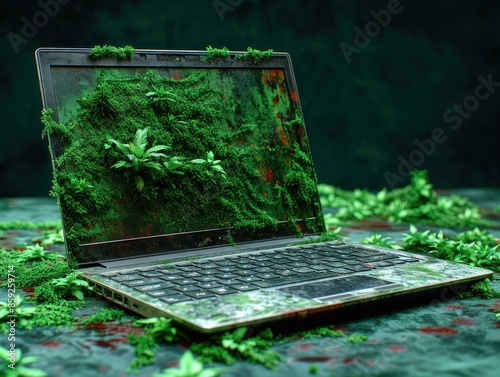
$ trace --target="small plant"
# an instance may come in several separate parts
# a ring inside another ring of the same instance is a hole
[[[16,295],[11,299],[9,299],[9,303],[5,302],[0,302],[0,319],[5,319],[8,315],[15,314],[18,319],[24,319],[31,318],[35,310],[35,306],[20,306],[24,300],[20,295]]]
[[[214,154],[212,151],[208,151],[206,159],[195,159],[191,160],[191,163],[204,165],[206,169],[205,171],[208,176],[213,177],[215,172],[216,173],[220,174],[223,179],[227,179],[227,175],[223,168],[220,164],[221,160],[215,160]]]
[[[378,233],[376,233],[369,237],[368,237],[361,241],[361,243],[379,246],[393,249],[398,250],[403,249],[388,237],[383,237]]]
[[[25,365],[35,362],[40,358],[33,356],[22,356],[22,351],[19,349],[12,349],[8,350],[4,348],[0,347],[0,360],[3,360],[0,364],[0,375],[4,377],[43,377],[47,376],[47,373],[39,369],[29,368]]]
[[[152,102],[164,101],[172,103],[174,103],[177,101],[173,98],[174,94],[166,89],[165,87],[157,87],[153,86],[153,91],[148,92],[146,95]]]
[[[113,165],[112,168],[123,168],[131,170],[134,176],[135,183],[136,187],[139,192],[143,190],[145,183],[143,176],[144,173],[154,171],[162,171],[163,167],[157,160],[161,158],[166,158],[165,154],[160,152],[170,149],[170,147],[166,145],[159,145],[147,148],[148,143],[147,138],[148,128],[146,128],[137,130],[133,141],[128,143],[121,143],[114,139],[112,139],[108,134],[107,141],[104,146],[107,149],[114,145],[121,151],[126,158],[125,160],[120,160]]]
[[[350,343],[360,343],[364,342],[368,339],[367,335],[363,334],[353,334],[349,336],[348,336],[346,340]]]
[[[49,283],[53,285],[55,291],[59,293],[61,297],[68,297],[72,296],[76,298],[81,301],[85,300],[84,299],[84,291],[89,291],[93,290],[93,287],[90,287],[88,282],[84,280],[78,278],[78,273],[74,272],[63,278],[54,279]]]
[[[462,241],[465,243],[480,242],[485,245],[494,246],[496,243],[493,235],[484,230],[481,230],[477,227],[472,230],[466,231],[458,234],[455,237],[456,240]]]
[[[434,244],[439,241],[439,236],[433,233],[428,230],[420,233],[414,225],[410,225],[410,234],[403,233],[404,236],[402,248],[407,251],[424,252],[428,252],[430,246]]]
[[[50,251],[45,250],[43,246],[37,244],[32,246],[27,246],[25,251],[21,251],[17,253],[15,258],[17,262],[37,262],[64,259],[64,256],[56,252]]]
[[[64,243],[64,234],[62,228],[61,230],[54,232],[52,232],[48,233],[46,238],[42,241],[42,245],[45,246],[56,244]]]
[[[163,163],[164,166],[168,172],[181,175],[185,173],[179,168],[182,168],[185,164],[185,162],[186,158],[179,156],[171,156],[169,160]]]
[[[171,323],[172,319],[163,317],[153,317],[151,318],[141,319],[134,322],[140,325],[146,325],[145,330],[149,336],[155,339],[155,341],[165,341],[169,343],[179,340],[179,335],[185,338],[187,337],[178,331]]]
[[[179,361],[179,368],[171,368],[165,369],[160,373],[154,374],[154,377],[215,377],[219,375],[227,369],[223,368],[204,368],[203,363],[195,359],[191,351],[187,350],[182,356]]]

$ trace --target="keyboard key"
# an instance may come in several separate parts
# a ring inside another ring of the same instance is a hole
[[[244,283],[251,282],[261,281],[262,279],[256,276],[255,276],[249,275],[251,276],[246,276],[240,277],[236,280],[239,280],[241,282],[246,282]]]
[[[123,284],[127,286],[132,287],[143,285],[163,282],[162,280],[155,278],[143,278],[145,279],[140,279],[136,280],[128,281],[123,282]]]
[[[220,273],[214,276],[218,277],[216,278],[223,279],[228,279],[238,277],[238,275],[231,273]]]
[[[183,279],[184,277],[179,274],[173,274],[171,275],[164,275],[160,277],[159,278],[163,279],[161,280],[172,281],[177,281]]]
[[[259,287],[255,285],[251,284],[237,284],[239,285],[234,285],[231,287],[239,291],[249,291],[259,289]]]
[[[191,301],[192,299],[193,298],[183,295],[180,294],[176,295],[164,297],[161,297],[160,300],[165,302],[169,304],[173,304],[179,302],[187,301]]]
[[[218,287],[220,288],[209,289],[209,292],[211,292],[218,295],[223,295],[233,293],[237,293],[237,291],[238,290],[229,288],[223,287]]]
[[[142,272],[138,274],[144,277],[150,278],[159,276],[163,275],[163,273],[158,271],[150,271],[146,272]]]
[[[144,278],[138,274],[130,274],[128,275],[118,275],[114,277],[111,277],[112,280],[119,282],[129,281],[134,280],[138,280]]]
[[[212,275],[207,275],[209,276],[203,276],[192,278],[197,282],[207,282],[217,280],[217,278],[216,277]]]
[[[208,282],[204,282],[196,284],[196,286],[202,288],[202,289],[206,289],[217,288],[221,286],[219,282],[215,281],[210,281]]]
[[[152,291],[166,288],[170,288],[175,287],[175,284],[174,284],[170,282],[160,281],[160,283],[137,286],[134,288],[139,291],[144,292]]]
[[[209,297],[213,297],[214,295],[213,293],[206,291],[196,291],[194,292],[189,292],[185,294],[188,296],[197,299],[205,298]]]
[[[259,277],[260,278],[265,280],[267,279],[271,279],[279,277],[280,276],[272,273],[264,273],[262,274],[256,274],[255,276]]]
[[[156,298],[167,296],[177,295],[178,293],[177,291],[169,289],[159,289],[161,290],[156,290],[145,292],[149,295]]]
[[[179,292],[186,293],[186,292],[201,291],[201,288],[198,287],[194,285],[190,285],[186,286],[176,287],[174,289]]]

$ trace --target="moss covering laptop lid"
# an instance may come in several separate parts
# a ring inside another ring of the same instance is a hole
[[[244,53],[215,54],[197,51],[140,51],[107,57],[105,53],[89,56],[90,49],[39,49],[37,53],[44,105],[42,120],[50,140],[54,171],[53,192],[58,198],[66,234],[68,249],[80,264],[148,254],[321,232],[324,226],[304,124],[288,54],[261,54],[259,59],[254,58],[255,50]]]

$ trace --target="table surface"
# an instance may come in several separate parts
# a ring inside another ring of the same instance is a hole
[[[491,311],[500,308],[500,300],[462,299],[450,299],[443,293],[441,299],[429,301],[417,306],[408,305],[382,314],[360,313],[360,319],[337,321],[333,317],[331,323],[345,332],[345,336],[289,341],[278,344],[272,349],[282,355],[284,359],[274,371],[263,366],[240,361],[230,367],[222,376],[302,376],[313,375],[308,371],[312,364],[318,366],[317,376],[497,376],[500,369],[500,322]],[[138,373],[126,372],[134,356],[133,346],[128,343],[127,336],[131,329],[128,324],[100,323],[78,328],[37,328],[30,330],[18,329],[16,335],[16,346],[22,350],[23,355],[38,356],[40,360],[28,366],[45,370],[49,376],[93,377],[98,376],[152,376],[162,370],[176,365],[186,348],[185,344],[172,345],[161,344],[154,364],[143,368]],[[47,198],[2,198],[0,202],[0,222],[12,220],[43,221],[60,219],[55,199]],[[358,241],[377,232],[397,240],[409,229],[407,224],[371,223],[366,222],[343,229],[353,241]],[[468,197],[481,206],[492,208],[497,206],[500,201],[500,190],[475,189],[453,191]],[[0,247],[11,248],[15,245],[30,244],[34,238],[39,237],[37,230],[13,230],[5,230],[0,242]],[[114,307],[97,297],[87,299],[84,309],[75,312],[76,317],[94,313],[103,307]],[[351,343],[346,339],[353,334],[365,334],[368,340],[360,343]],[[0,334],[0,347],[8,348],[7,336]],[[0,301],[6,301],[6,289],[0,289]],[[500,280],[494,280],[493,287],[500,291]],[[500,238],[500,230],[493,230],[495,237]],[[457,232],[449,228],[446,232]]]

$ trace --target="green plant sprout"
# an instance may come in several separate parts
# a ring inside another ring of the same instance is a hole
[[[62,297],[67,297],[72,296],[76,298],[81,301],[85,300],[84,299],[84,291],[89,291],[93,290],[93,286],[92,288],[87,281],[78,278],[78,272],[73,272],[66,276],[67,277],[53,279],[50,283],[54,286],[54,290],[59,292]]]
[[[34,356],[23,356],[21,349],[16,349],[13,351],[0,347],[0,360],[3,360],[0,364],[0,375],[3,377],[44,377],[48,375],[47,373],[39,369],[25,367],[27,366],[25,365],[35,362],[39,360],[39,358]]]
[[[379,246],[393,249],[398,250],[402,249],[402,247],[398,245],[388,237],[383,237],[379,233],[375,233],[375,234],[362,240],[361,243]]]
[[[226,368],[204,368],[203,363],[195,359],[191,351],[187,350],[181,357],[179,361],[179,368],[171,368],[165,369],[160,373],[154,374],[154,377],[217,377],[223,372],[227,370]]]
[[[179,336],[187,339],[185,335],[177,330],[171,323],[172,319],[163,317],[153,317],[149,318],[137,320],[134,322],[141,325],[146,325],[145,330],[147,333],[149,335],[157,341],[165,341],[171,343],[175,341],[179,340]]]
[[[142,174],[149,171],[162,171],[164,167],[158,162],[154,160],[161,158],[166,158],[165,154],[159,152],[170,149],[170,147],[166,145],[157,145],[150,148],[146,148],[148,143],[147,138],[148,128],[146,128],[137,130],[133,141],[128,143],[121,143],[114,139],[113,139],[108,135],[105,147],[108,150],[113,144],[123,153],[127,160],[120,160],[113,165],[112,168],[123,168],[131,170],[133,171],[136,188],[140,193],[143,189],[145,184]]]
[[[0,302],[0,319],[4,319],[10,314],[15,314],[18,319],[24,319],[32,317],[32,316],[35,311],[35,306],[20,306],[25,299],[19,295],[15,295],[13,298],[13,301],[9,301],[9,303],[5,302]]]
[[[227,175],[225,171],[221,165],[220,164],[221,160],[215,160],[214,154],[212,151],[208,151],[206,159],[195,159],[191,160],[191,163],[198,164],[204,164],[206,168],[205,172],[208,176],[213,177],[215,172],[216,173],[220,174],[223,179],[227,179]]]
[[[185,173],[181,170],[178,169],[182,168],[185,164],[185,162],[186,158],[181,156],[171,156],[169,160],[163,163],[164,166],[168,172],[181,175]]]
[[[42,246],[48,246],[50,245],[64,243],[64,234],[62,229],[56,232],[52,232],[48,233],[46,238],[42,241]]]
[[[177,101],[173,98],[174,94],[173,93],[169,91],[164,87],[156,87],[153,85],[154,90],[147,93],[146,96],[147,97],[154,102],[162,101],[166,101],[171,103],[175,103]]]
[[[20,263],[26,262],[30,262],[51,261],[65,259],[65,257],[57,252],[45,250],[43,246],[36,244],[38,245],[27,246],[25,251],[21,251],[15,254],[15,260]]]

